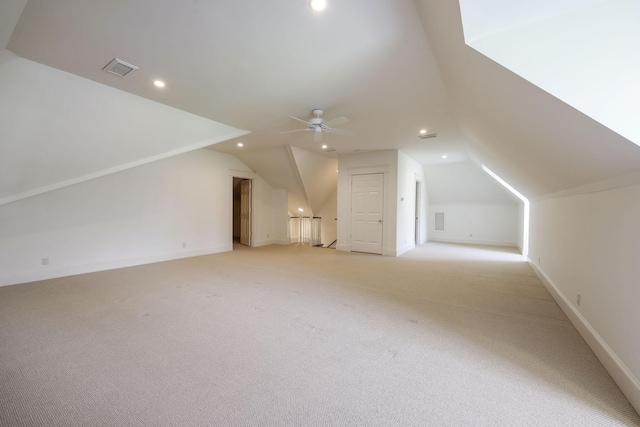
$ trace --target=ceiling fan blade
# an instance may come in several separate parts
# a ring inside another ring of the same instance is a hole
[[[315,132],[314,133],[314,142],[321,142],[323,139],[322,133],[321,131],[317,131]]]
[[[350,130],[343,129],[337,128],[330,128],[326,130],[326,132],[335,134],[346,135],[350,136],[355,135],[355,132]]]
[[[306,129],[299,129],[286,131],[282,131],[279,133],[290,133],[304,131],[309,131],[314,129],[310,129],[308,128]]]
[[[334,127],[338,127],[343,125],[350,122],[349,121],[346,117],[339,117],[328,121],[324,123],[324,125],[330,128]]]
[[[312,124],[306,121],[293,116],[289,116],[290,119],[293,119],[304,123],[308,125],[312,125]]]

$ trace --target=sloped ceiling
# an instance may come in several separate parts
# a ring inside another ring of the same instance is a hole
[[[290,148],[286,146],[282,146],[258,151],[243,152],[235,155],[263,179],[276,188],[287,190],[289,211],[291,216],[306,215],[311,211],[307,196],[298,171],[290,152]],[[303,213],[298,211],[299,208],[303,209]]]
[[[473,148],[475,158],[489,167],[530,199],[636,172],[640,169],[640,148],[631,142],[479,53],[464,43],[459,3],[434,0],[415,0],[418,12],[431,45],[460,126]]]
[[[330,197],[337,191],[337,187],[338,163],[337,159],[328,158],[309,151],[300,149],[295,147],[291,147],[291,152],[300,176],[307,198],[312,215],[317,215]]]
[[[258,151],[236,153],[237,157],[264,179],[275,187],[287,190],[290,215],[295,216],[310,216],[317,215],[326,202],[337,190],[337,159],[328,157],[295,147],[285,146]]]
[[[459,162],[454,164],[442,165],[434,165],[425,168],[425,178],[428,192],[429,204],[478,203],[491,203],[514,204],[519,203],[518,199],[500,184],[476,165],[470,162]]]
[[[509,6],[491,7],[495,0],[461,1],[463,22],[467,44],[517,74],[633,142],[640,145],[640,126],[638,126],[637,113],[640,109],[640,85],[637,80],[640,73],[640,24],[640,2],[624,0],[564,0],[549,4],[544,2],[534,11],[530,4],[523,8],[518,1]],[[468,27],[474,28],[484,21],[497,25],[489,35],[469,39]],[[510,11],[496,23],[496,9]],[[539,18],[532,21],[526,21],[524,17]],[[508,25],[509,18],[515,20]]]
[[[151,2],[144,0],[89,2],[70,0],[29,0],[10,40],[8,49],[19,56],[222,123],[253,132],[242,139],[246,153],[290,144],[323,155],[323,150],[308,133],[280,134],[281,131],[296,129],[301,124],[287,117],[310,118],[312,108],[325,108],[325,119],[344,116],[351,120],[344,128],[355,131],[355,136],[326,135],[324,143],[342,153],[364,150],[400,148],[421,162],[438,162],[443,150],[467,159],[465,143],[457,127],[427,41],[410,0],[378,1],[352,0],[331,2],[325,13],[317,14],[310,9],[308,0],[274,1],[249,0],[239,1],[217,0],[195,1],[158,0]],[[123,79],[105,73],[100,69],[116,56],[141,68]],[[416,138],[422,127],[438,134],[438,138],[427,143]],[[214,149],[236,154],[236,140],[216,145]],[[162,90],[156,90],[150,82],[161,77],[168,85]]]
[[[2,2],[0,9],[0,50],[5,50],[15,27],[22,13],[27,2],[27,0],[6,0]]]
[[[0,124],[2,143],[0,147],[0,204],[47,191],[172,155],[207,146],[213,143],[242,135],[246,132],[155,102],[121,91],[115,90],[89,80],[12,55],[4,51],[0,56],[5,58],[0,67]]]
[[[11,91],[15,83],[26,91],[26,83],[10,69],[28,61],[39,64],[39,82],[60,79],[64,91],[40,83],[25,107],[9,112],[12,125],[0,129],[5,156],[24,166],[34,157],[32,173],[24,174],[11,164],[5,174],[13,180],[4,194],[27,194],[32,191],[134,163],[140,156],[169,155],[177,150],[197,148],[210,137],[205,130],[213,122],[234,127],[236,135],[215,136],[210,142],[215,150],[242,155],[259,174],[260,153],[270,150],[288,156],[287,145],[328,157],[337,156],[323,151],[308,132],[281,134],[301,125],[287,116],[309,119],[312,108],[324,108],[327,119],[346,115],[351,121],[343,127],[355,132],[355,136],[327,135],[324,142],[338,153],[398,148],[424,165],[442,164],[442,153],[457,161],[475,160],[486,164],[530,199],[639,171],[640,148],[466,45],[458,2],[435,0],[333,0],[323,15],[312,12],[306,0],[276,2],[208,0],[186,2],[174,0],[111,2],[81,2],[66,0],[14,0],[0,4],[0,23],[11,25],[24,5],[6,46],[20,62],[9,61],[4,91]],[[159,103],[175,111],[168,115],[131,108],[143,118],[122,117],[115,106],[98,111],[107,100],[119,97],[116,93]],[[116,56],[141,68],[123,79],[101,71],[103,66]],[[94,85],[103,101],[80,100],[84,88]],[[424,128],[439,135],[434,140],[418,140],[417,131]],[[180,133],[182,140],[177,147],[162,138]],[[151,85],[154,78],[164,78],[167,85],[162,91]],[[38,117],[51,116],[33,121],[32,110],[47,106]],[[300,175],[293,173],[299,188],[305,189]],[[145,151],[158,139],[156,154]],[[124,123],[127,133],[111,133]],[[23,137],[32,131],[40,132],[38,138]],[[241,153],[236,145],[239,139],[245,143]],[[0,35],[6,41],[8,31],[4,27]],[[240,138],[240,128],[252,132]],[[139,147],[132,140],[147,141]],[[119,165],[108,166],[107,158]]]

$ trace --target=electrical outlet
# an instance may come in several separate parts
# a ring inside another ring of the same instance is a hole
[[[271,237],[270,236],[270,234],[267,234],[267,238]]]
[[[540,266],[541,262],[541,258],[539,255],[538,259],[538,263]]]
[[[41,263],[42,261],[42,266],[48,266],[49,264],[49,258],[42,258]]]
[[[581,304],[581,294],[577,294],[577,296],[576,301],[578,306],[582,305]]]
[[[186,242],[183,242],[182,245],[183,248],[186,248]]]
[[[469,237],[473,237],[473,234],[471,233],[470,232]]]

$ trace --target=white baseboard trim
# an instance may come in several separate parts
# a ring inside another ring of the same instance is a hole
[[[529,263],[536,274],[561,308],[600,361],[632,405],[639,414],[640,412],[640,382],[624,363],[610,347],[607,343],[572,304],[570,299],[566,297],[546,274],[528,257]]]
[[[125,259],[94,263],[82,265],[68,266],[56,268],[47,267],[37,271],[31,271],[0,278],[0,286],[6,286],[51,279],[82,274],[115,269],[135,266],[192,257],[230,251],[233,249],[232,245],[225,245],[223,246],[185,251]]]
[[[253,247],[258,247],[270,245],[289,245],[293,243],[290,239],[286,238],[288,239],[273,239],[258,241],[254,241]]]
[[[433,235],[431,235],[429,240],[433,242],[452,243],[464,244],[479,245],[495,246],[512,247],[517,247],[516,242],[500,241],[486,240],[470,238],[464,238],[448,237]]]

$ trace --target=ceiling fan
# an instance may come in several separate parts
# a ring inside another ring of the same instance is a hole
[[[280,132],[283,133],[288,133],[304,131],[314,131],[314,142],[319,142],[323,140],[322,132],[346,135],[354,135],[355,132],[348,130],[337,128],[349,122],[349,120],[345,117],[339,117],[325,122],[323,118],[321,117],[324,112],[321,108],[312,110],[312,114],[316,116],[308,121],[303,120],[293,116],[289,116],[289,118],[305,123],[308,126],[304,129],[299,129]]]

